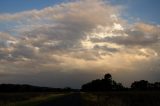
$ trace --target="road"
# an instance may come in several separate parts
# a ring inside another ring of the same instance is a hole
[[[82,101],[80,93],[71,93],[73,94],[66,95],[58,98],[52,101],[49,101],[41,104],[38,106],[82,106]]]

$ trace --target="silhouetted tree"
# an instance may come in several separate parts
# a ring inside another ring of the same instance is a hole
[[[107,91],[118,90],[122,90],[124,88],[122,84],[120,83],[116,83],[113,79],[112,81],[112,77],[111,74],[107,73],[109,74],[105,74],[103,79],[100,79],[94,80],[90,82],[83,85],[82,86],[82,91]]]
[[[160,90],[160,82],[150,83],[149,82],[144,80],[139,80],[141,81],[136,81],[131,84],[131,89],[136,90]]]
[[[111,74],[108,73],[104,75],[104,79],[107,80],[112,80],[112,78]]]
[[[149,85],[150,85],[148,81],[142,80],[138,81],[136,81],[131,84],[131,88],[137,90],[148,90],[149,89]]]
[[[160,82],[155,82],[153,85],[155,90],[160,90]]]

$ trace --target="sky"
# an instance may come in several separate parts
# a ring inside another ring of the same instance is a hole
[[[68,87],[79,88],[83,84],[94,79],[102,78],[105,73],[111,73],[113,77],[117,82],[121,82],[123,85],[128,86],[134,81],[143,79],[151,82],[160,81],[160,20],[160,16],[159,12],[160,8],[160,0],[13,0],[1,0],[0,3],[0,83],[9,83],[28,84],[52,87]]]

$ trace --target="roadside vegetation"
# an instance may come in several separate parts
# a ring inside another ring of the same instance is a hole
[[[131,87],[129,88],[124,87],[121,83],[117,83],[114,79],[113,81],[111,74],[105,74],[104,77],[105,78],[93,80],[83,85],[81,90],[84,92],[81,94],[84,102],[85,105],[86,103],[86,106],[160,106],[160,82],[151,83],[147,81],[143,80],[138,81],[134,81],[131,85]]]
[[[160,106],[160,92],[156,91],[157,92],[144,91],[146,92],[142,91],[126,91],[128,92],[124,91],[125,92],[119,91],[121,92],[105,92],[101,93],[103,92],[86,93],[82,93],[82,96],[85,106]]]
[[[0,106],[45,106],[49,104],[49,106],[102,106],[160,106],[160,82],[151,83],[145,80],[135,81],[132,83],[130,88],[125,87],[120,83],[113,80],[111,74],[105,74],[103,78],[99,79],[93,80],[83,85],[82,86],[81,90],[74,89],[68,88],[56,88],[40,87],[28,85],[6,84],[0,84]]]

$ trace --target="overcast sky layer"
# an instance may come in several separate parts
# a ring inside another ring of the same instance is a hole
[[[13,0],[15,1],[7,0],[1,0],[0,3],[0,83],[21,83],[54,87],[65,87],[69,86],[74,88],[78,88],[83,84],[93,79],[102,78],[105,73],[111,73],[113,77],[116,81],[121,82],[126,86],[129,86],[132,81],[144,79],[151,81],[160,81],[160,16],[158,12],[160,9],[160,2],[157,0],[121,0],[117,2],[116,0]]]

